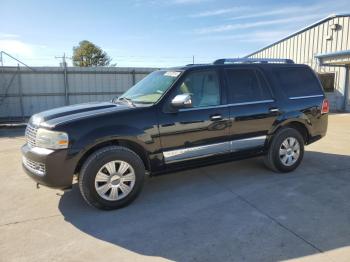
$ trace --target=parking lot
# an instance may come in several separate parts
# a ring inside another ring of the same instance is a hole
[[[0,162],[2,187],[0,191],[0,261],[145,261],[164,260],[187,261],[274,261],[287,260],[310,261],[350,261],[350,114],[330,115],[327,138],[307,147],[303,163],[295,172],[284,174],[273,173],[264,167],[262,159],[258,158],[210,166],[147,179],[143,192],[137,200],[127,208],[108,212],[97,210],[84,203],[76,186],[70,191],[64,193],[43,187],[36,189],[34,182],[23,173],[21,166],[20,146],[24,143],[23,129],[0,129]]]

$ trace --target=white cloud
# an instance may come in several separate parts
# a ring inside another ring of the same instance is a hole
[[[296,15],[307,14],[326,13],[328,14],[337,10],[341,10],[348,7],[348,0],[339,0],[333,3],[330,7],[329,2],[311,5],[294,5],[274,7],[269,9],[265,9],[267,5],[263,5],[265,10],[261,10],[261,6],[255,6],[257,7],[249,6],[239,6],[205,11],[189,15],[189,17],[199,18],[204,17],[225,15],[237,13],[241,11],[246,11],[245,14],[232,17],[227,19],[232,20],[239,20],[251,18],[255,18],[271,16],[288,15]]]
[[[268,43],[272,41],[280,39],[290,34],[290,31],[286,30],[264,30],[262,31],[255,31],[243,34],[234,34],[209,36],[205,36],[197,38],[196,40],[201,41],[205,40],[214,41],[219,41],[232,40],[242,42],[256,42],[263,43],[267,42]]]
[[[19,40],[9,39],[0,39],[0,50],[3,51],[7,52],[7,53],[16,55],[20,56],[29,57],[33,57],[34,53],[34,49],[33,45],[25,43]]]
[[[57,50],[50,48],[45,45],[38,44],[34,44],[22,41],[18,39],[12,39],[0,38],[0,50],[5,52],[28,65],[33,66],[58,65],[58,61],[55,57],[55,55],[60,54],[62,50]],[[5,55],[3,58],[4,65],[9,66],[17,66],[17,61]]]
[[[172,3],[177,4],[191,4],[204,2],[209,0],[173,0]]]
[[[196,4],[201,3],[209,1],[213,1],[211,0],[170,0],[166,1],[162,0],[135,0],[132,2],[135,7],[141,7],[147,5],[160,5],[164,6],[169,5],[179,5]]]
[[[315,14],[317,15],[312,14],[312,15],[299,16],[279,19],[266,20],[254,22],[241,23],[233,24],[228,24],[222,25],[203,28],[195,30],[194,33],[199,34],[203,34],[220,33],[224,32],[237,30],[242,29],[254,28],[259,27],[271,25],[276,25],[292,23],[303,21],[308,21],[312,19],[318,19],[320,18],[320,14]]]
[[[319,4],[321,5],[305,6],[294,6],[284,7],[276,9],[268,10],[261,12],[255,12],[250,14],[242,15],[234,17],[229,18],[229,20],[238,20],[251,18],[255,18],[271,16],[286,15],[292,15],[296,14],[300,16],[303,14],[308,14],[312,13],[312,14],[329,12],[327,7],[326,9],[325,4]]]
[[[20,36],[16,34],[12,34],[0,32],[0,38],[19,38]]]
[[[210,35],[197,38],[197,39],[202,40],[204,39],[209,40],[235,40],[247,42],[256,41],[261,42],[259,41],[264,41],[268,40],[270,41],[274,39],[279,39],[284,36],[288,35],[290,32],[287,30],[262,30],[260,31],[255,31],[247,33],[241,34],[232,34],[218,35],[210,36]]]
[[[190,15],[188,16],[191,17],[195,18],[206,17],[217,16],[230,13],[235,13],[243,11],[250,9],[249,7],[232,7],[234,8],[219,9],[206,11]]]

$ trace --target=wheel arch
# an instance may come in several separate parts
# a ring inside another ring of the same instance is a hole
[[[75,168],[74,174],[78,174],[80,172],[81,168],[90,155],[91,155],[98,150],[105,147],[115,145],[125,147],[131,150],[137,154],[141,159],[144,164],[147,171],[150,171],[151,167],[147,152],[142,146],[137,143],[136,142],[124,139],[112,139],[114,140],[109,140],[101,142],[97,144],[90,146],[87,150],[83,152],[79,159]]]
[[[272,136],[279,130],[282,128],[289,127],[297,130],[302,136],[305,144],[308,144],[310,139],[310,131],[308,127],[307,123],[299,119],[289,119],[287,120],[282,122],[277,125],[272,132]]]

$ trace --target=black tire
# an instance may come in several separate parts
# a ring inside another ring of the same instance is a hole
[[[285,127],[287,128],[282,128],[275,133],[270,143],[267,154],[264,160],[266,166],[272,170],[276,172],[290,172],[296,169],[300,164],[303,158],[304,152],[304,140],[302,136],[298,130],[291,128]],[[300,151],[299,156],[296,161],[292,165],[288,165],[284,164],[280,156],[280,148],[283,142],[290,137],[296,139],[299,144]]]
[[[119,146],[107,146],[95,152],[90,156],[88,158],[83,165],[79,177],[79,185],[80,191],[85,201],[90,205],[103,210],[110,210],[124,207],[131,203],[138,195],[140,193],[143,186],[145,173],[145,167],[140,157],[133,151],[127,148]],[[95,186],[95,178],[99,170],[108,162],[118,160],[126,162],[132,167],[135,175],[135,180],[133,188],[131,190],[125,197],[118,200],[111,201],[103,198],[97,193]]]

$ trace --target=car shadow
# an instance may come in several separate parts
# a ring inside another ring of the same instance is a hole
[[[350,193],[350,156],[307,151],[302,165],[295,171],[287,174],[276,174],[263,167],[262,160],[258,158],[215,165],[146,179],[144,190],[136,201],[127,207],[119,210],[104,212],[88,206],[83,200],[76,185],[60,199],[59,208],[66,221],[85,233],[96,238],[146,256],[155,256],[177,261],[197,260],[202,261],[222,260],[271,261],[298,258],[343,247],[350,246],[350,229],[349,225],[350,209],[349,203]]]

